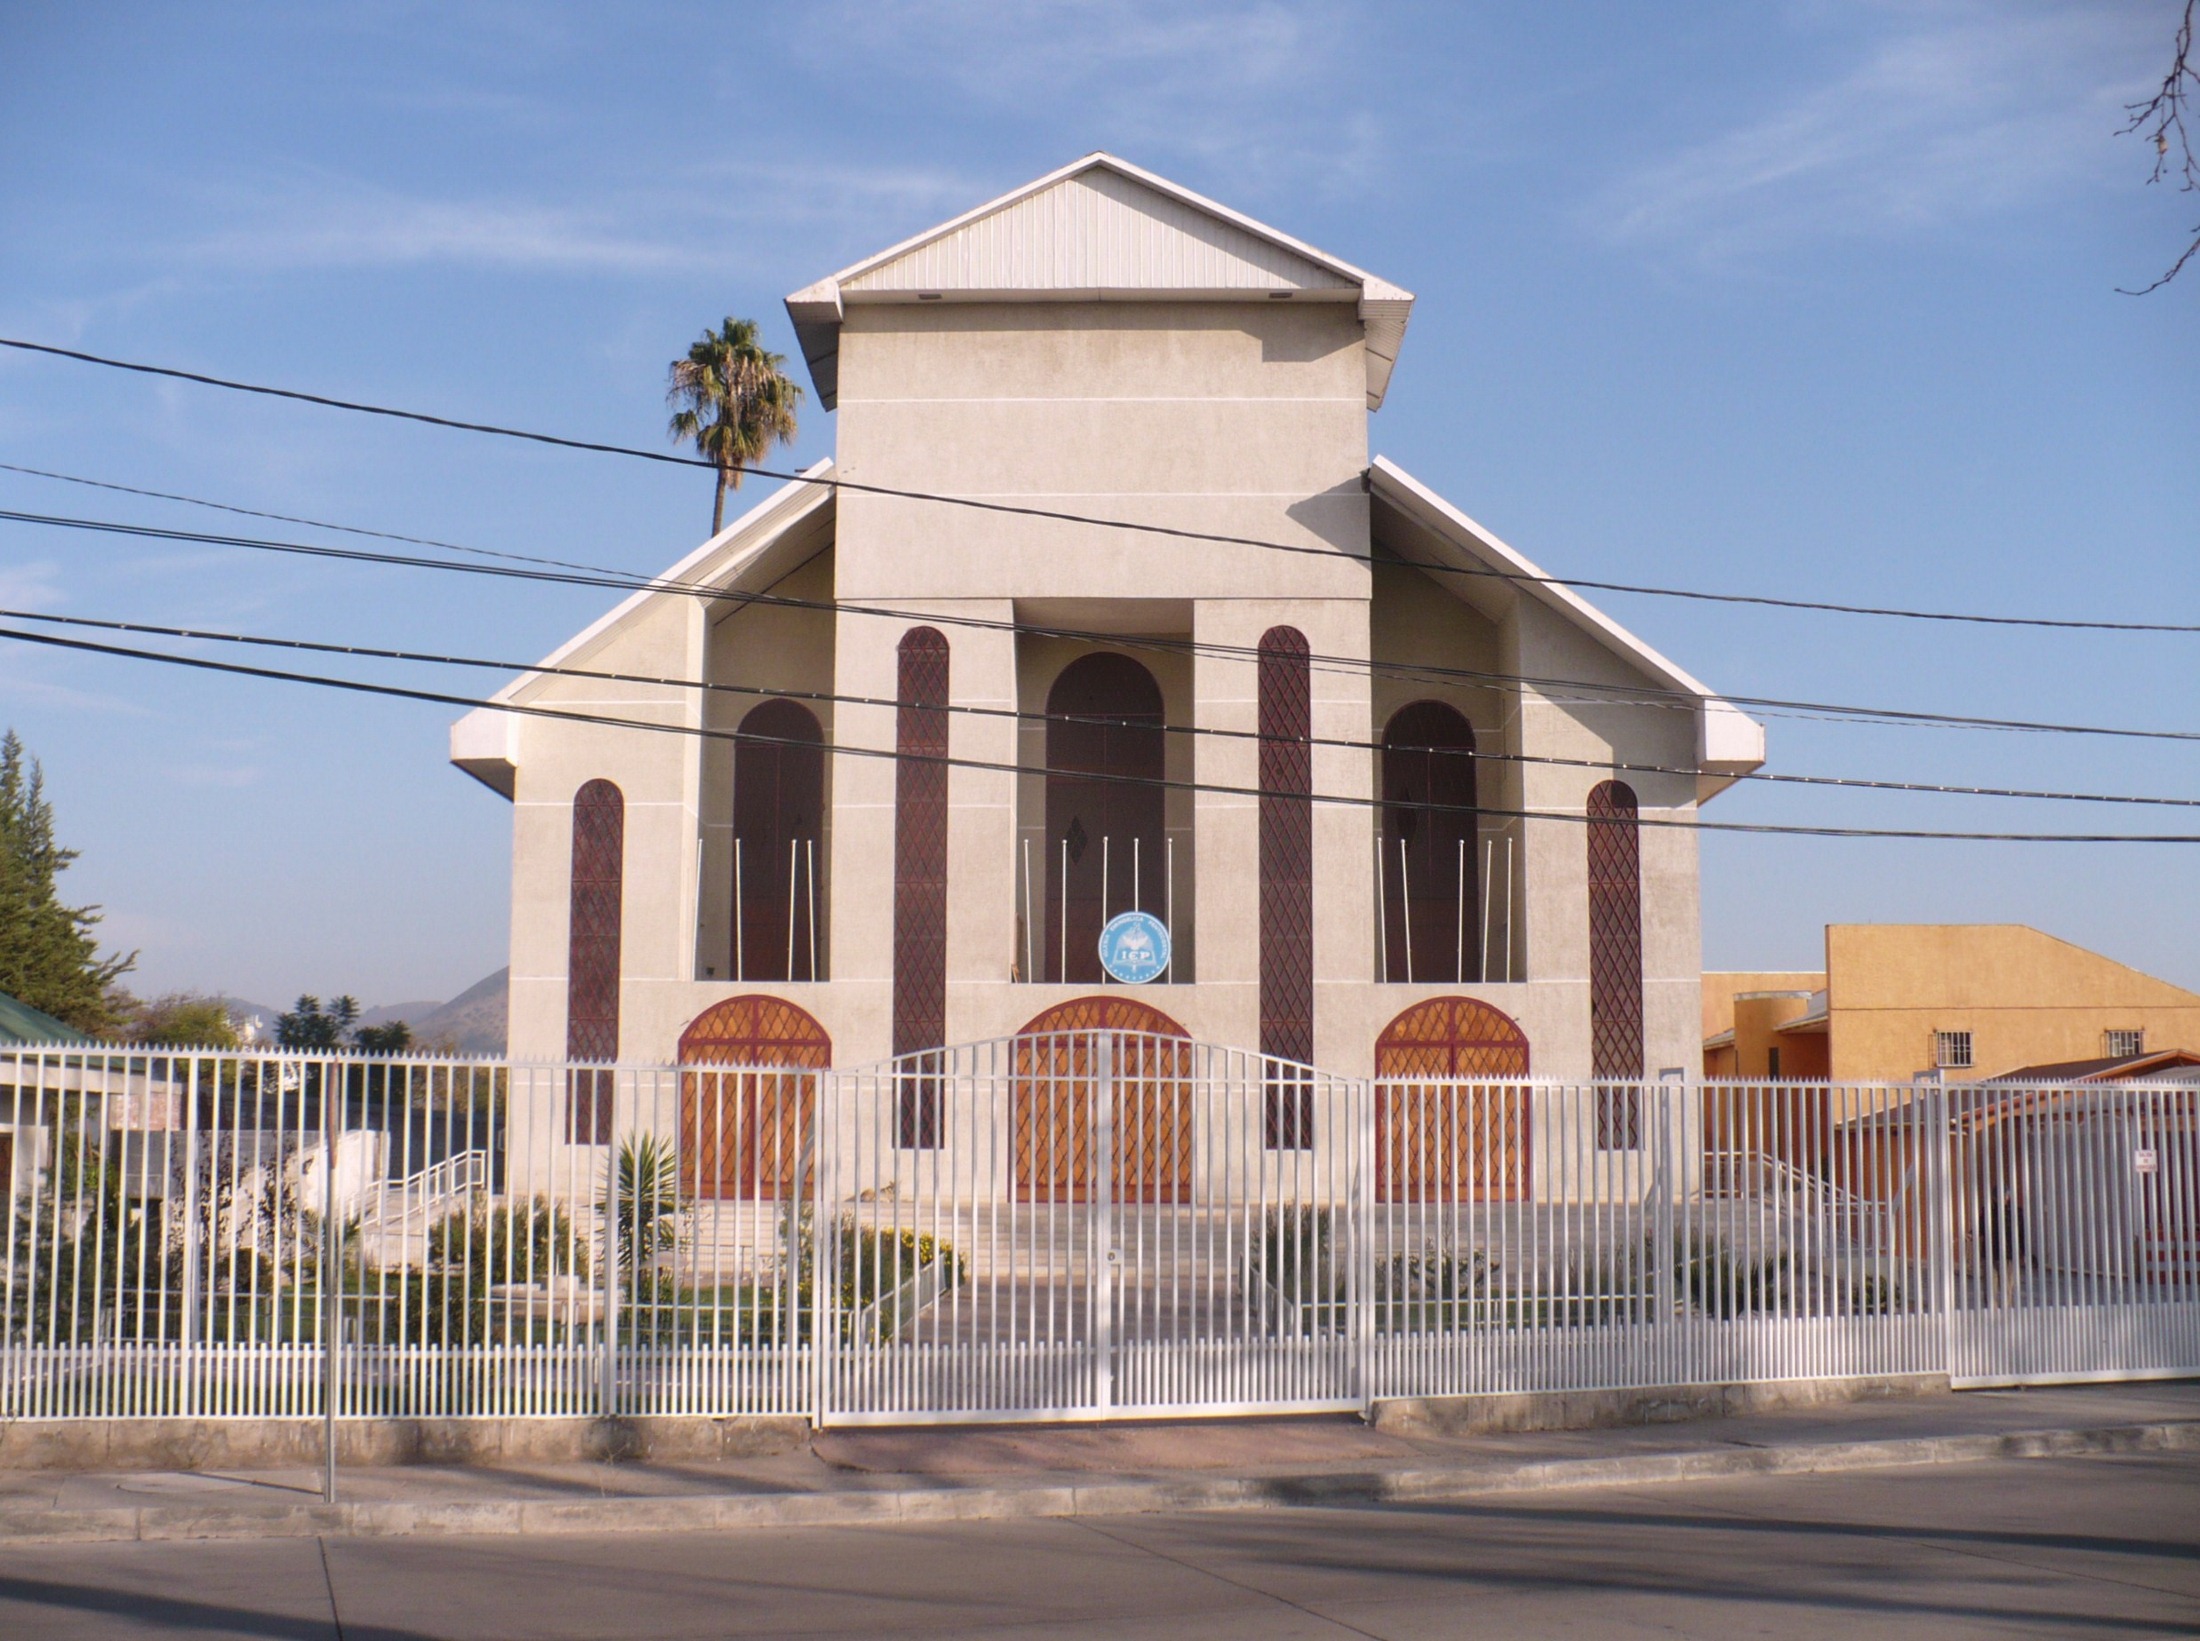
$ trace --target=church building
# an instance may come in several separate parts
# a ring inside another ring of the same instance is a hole
[[[1763,760],[1762,728],[1369,446],[1415,299],[1385,280],[1114,157],[1097,153],[794,292],[787,300],[818,404],[837,413],[835,456],[775,492],[453,727],[451,760],[512,802],[511,1059],[848,1067],[1036,1031],[1106,1025],[1183,1036],[1342,1074],[1643,1079],[1701,1063],[1697,807]]]

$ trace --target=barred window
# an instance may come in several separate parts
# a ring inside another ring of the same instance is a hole
[[[899,643],[896,749],[892,1029],[895,1056],[938,1050],[945,1041],[948,865],[949,644],[932,626],[910,628]],[[898,1109],[897,1140],[902,1147],[931,1148],[939,1144],[940,1078],[935,1060],[906,1064],[897,1071]]]
[[[1313,951],[1309,644],[1302,631],[1279,625],[1264,633],[1259,644],[1257,674],[1259,742],[1258,799],[1259,1028],[1261,1052],[1273,1061],[1267,1075],[1265,1141],[1271,1149],[1303,1149],[1313,1145],[1312,1091],[1300,1066],[1313,1059]]]
[[[1626,783],[1608,780],[1595,786],[1588,798],[1587,850],[1590,1008],[1592,1076],[1599,1079],[1639,1079],[1644,1067],[1644,1005],[1638,807],[1636,796]]]
[[[572,807],[572,859],[569,890],[567,1057],[575,1061],[615,1061],[619,1051],[621,936],[623,889],[623,794],[613,782],[595,778],[579,788]],[[566,1124],[569,1143],[602,1145],[611,1139],[613,1078],[608,1071],[576,1071],[569,1073]]]
[[[2105,1032],[2104,1053],[2108,1058],[2129,1058],[2145,1054],[2145,1034],[2143,1029],[2111,1029]]]
[[[1934,1035],[1935,1066],[1944,1069],[1970,1069],[1974,1065],[1972,1032],[1966,1030],[1952,1031],[1936,1031]]]

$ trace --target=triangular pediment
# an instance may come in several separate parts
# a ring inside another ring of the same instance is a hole
[[[849,295],[894,292],[1075,292],[1328,291],[1357,294],[1360,282],[1277,241],[1110,167],[1095,164],[1036,190],[1016,196],[839,281]]]

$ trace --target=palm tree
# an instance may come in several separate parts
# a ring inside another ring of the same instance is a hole
[[[791,444],[797,433],[796,409],[803,390],[783,373],[784,357],[761,347],[757,323],[727,317],[718,331],[706,331],[669,370],[668,403],[678,407],[669,422],[669,435],[677,442],[689,442],[718,469],[711,534],[721,531],[726,491],[739,486],[744,466],[762,460],[775,444]]]

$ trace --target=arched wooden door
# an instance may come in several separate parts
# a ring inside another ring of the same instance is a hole
[[[1525,1090],[1507,1083],[1530,1075],[1529,1043],[1516,1021],[1476,998],[1448,997],[1428,1000],[1396,1015],[1379,1036],[1375,1049],[1378,1200],[1389,1201],[1514,1200],[1528,1196],[1531,1181],[1529,1108]]]
[[[817,1072],[831,1065],[832,1041],[820,1023],[799,1007],[773,996],[749,995],[725,1000],[704,1011],[682,1032],[678,1057],[683,1068],[718,1065],[744,1069],[719,1072],[684,1068],[681,1075],[683,1186],[690,1195],[703,1199],[788,1200],[803,1186],[803,1150],[815,1119]]]
[[[1111,1182],[1114,1201],[1164,1203],[1179,1201],[1189,1192],[1192,1159],[1191,1046],[1187,1030],[1160,1010],[1129,998],[1100,995],[1073,1000],[1045,1010],[1018,1031],[1014,1049],[1013,1110],[1016,1195],[1022,1201],[1081,1203],[1094,1195],[1095,1178],[1095,1083],[1101,1039],[1107,1034],[1115,1061]]]

